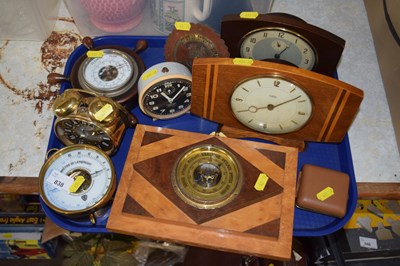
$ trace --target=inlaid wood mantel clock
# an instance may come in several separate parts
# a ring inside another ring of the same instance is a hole
[[[192,77],[192,102],[191,113],[239,130],[244,130],[239,137],[274,136],[285,139],[304,141],[329,142],[341,142],[348,130],[358,110],[363,98],[363,91],[353,86],[333,78],[300,68],[274,63],[239,58],[235,59],[228,58],[222,59],[194,59]]]

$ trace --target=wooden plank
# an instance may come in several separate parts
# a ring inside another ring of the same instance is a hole
[[[19,194],[38,194],[39,192],[38,178],[36,177],[25,177],[1,176],[0,179],[0,193]]]
[[[359,199],[380,199],[395,200],[399,200],[400,198],[400,183],[385,183],[365,182],[358,182],[357,184],[358,196]]]

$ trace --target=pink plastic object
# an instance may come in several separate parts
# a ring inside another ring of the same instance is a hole
[[[143,17],[143,12],[145,5],[145,0],[81,0],[82,5],[87,11],[89,13],[90,19],[93,25],[102,30],[108,32],[122,32],[127,31],[137,26],[141,21]]]

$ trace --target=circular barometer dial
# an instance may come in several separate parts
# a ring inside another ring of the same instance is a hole
[[[261,28],[250,32],[243,37],[240,44],[240,53],[241,57],[259,60],[268,60],[268,59],[276,61],[288,62],[301,68],[311,70],[316,65],[317,59],[315,50],[309,41],[300,35],[288,30],[280,28]]]
[[[79,82],[83,88],[111,98],[117,98],[124,94],[133,87],[137,80],[140,71],[137,62],[132,57],[120,50],[114,49],[101,49],[102,55],[98,57],[87,57],[80,66],[78,72],[78,78]]]
[[[290,81],[278,76],[262,76],[246,80],[236,85],[230,99],[230,104],[231,110],[238,121],[248,128],[264,133],[271,134],[282,134],[297,131],[306,125],[312,115],[313,105],[311,100],[305,90]]]
[[[95,147],[87,145],[72,145],[59,150],[56,152],[45,162],[40,171],[39,178],[40,195],[42,199],[49,208],[59,214],[72,217],[80,217],[91,214],[105,205],[111,198],[115,190],[116,182],[116,178],[114,168],[111,160],[103,151]]]
[[[183,201],[192,206],[201,209],[214,209],[224,206],[233,200],[239,193],[242,186],[243,177],[241,167],[235,156],[229,151],[223,147],[212,145],[200,145],[192,148],[183,153],[177,161],[172,176],[172,184],[176,193]]]

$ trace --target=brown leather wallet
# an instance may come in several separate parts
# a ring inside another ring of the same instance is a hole
[[[298,179],[297,188],[296,205],[300,208],[340,218],[344,217],[346,213],[349,187],[349,177],[346,173],[326,168],[308,164],[303,165],[303,166]]]

